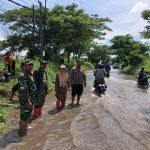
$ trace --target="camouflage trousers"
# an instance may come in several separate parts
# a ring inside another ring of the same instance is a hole
[[[20,108],[20,120],[24,121],[28,121],[30,119],[33,107],[31,106],[33,105],[28,104],[26,105],[21,105]]]

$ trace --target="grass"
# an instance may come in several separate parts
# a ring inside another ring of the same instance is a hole
[[[0,109],[0,132],[1,134],[4,130],[6,125],[7,119],[7,109],[2,107]]]

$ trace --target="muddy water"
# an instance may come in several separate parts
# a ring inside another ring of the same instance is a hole
[[[14,129],[17,129],[17,125],[13,125],[7,135],[0,140],[0,148],[10,150],[77,150],[149,150],[150,136],[150,91],[145,89],[141,89],[137,87],[136,82],[130,77],[121,74],[116,70],[112,70],[110,78],[105,80],[108,86],[106,94],[99,98],[92,91],[92,87],[93,79],[92,72],[88,72],[87,75],[88,86],[84,92],[81,102],[82,106],[78,108],[75,108],[70,110],[66,109],[54,115],[47,115],[48,110],[54,107],[54,103],[50,104],[50,98],[48,95],[46,106],[45,104],[43,115],[38,119],[29,124],[29,130],[28,135],[24,137],[22,141],[13,143],[10,139],[17,138],[16,131],[10,132]],[[67,100],[70,101],[70,96],[68,96]]]

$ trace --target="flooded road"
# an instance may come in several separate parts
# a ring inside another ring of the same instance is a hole
[[[11,150],[150,150],[150,91],[145,89],[141,89],[137,87],[136,83],[132,77],[127,76],[120,74],[118,70],[112,70],[110,78],[106,79],[106,83],[108,87],[106,94],[101,97],[96,96],[92,91],[93,80],[93,76],[92,72],[87,72],[87,81],[88,85],[83,94],[81,101],[82,106],[70,110],[66,109],[54,115],[47,114],[48,110],[54,107],[54,101],[51,101],[51,97],[48,96],[43,115],[38,119],[29,124],[29,130],[28,135],[24,137],[22,141],[14,143],[11,142],[11,138],[14,137],[16,132],[10,132],[14,129],[18,129],[16,125],[13,126],[8,134],[3,137],[0,141],[0,149]],[[69,104],[71,98],[69,93],[67,100]]]

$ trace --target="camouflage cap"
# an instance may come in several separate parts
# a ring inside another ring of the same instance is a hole
[[[33,61],[31,60],[25,60],[24,64],[25,62],[25,65],[33,65]]]
[[[45,60],[41,60],[40,63],[42,64],[46,64],[49,63]]]

